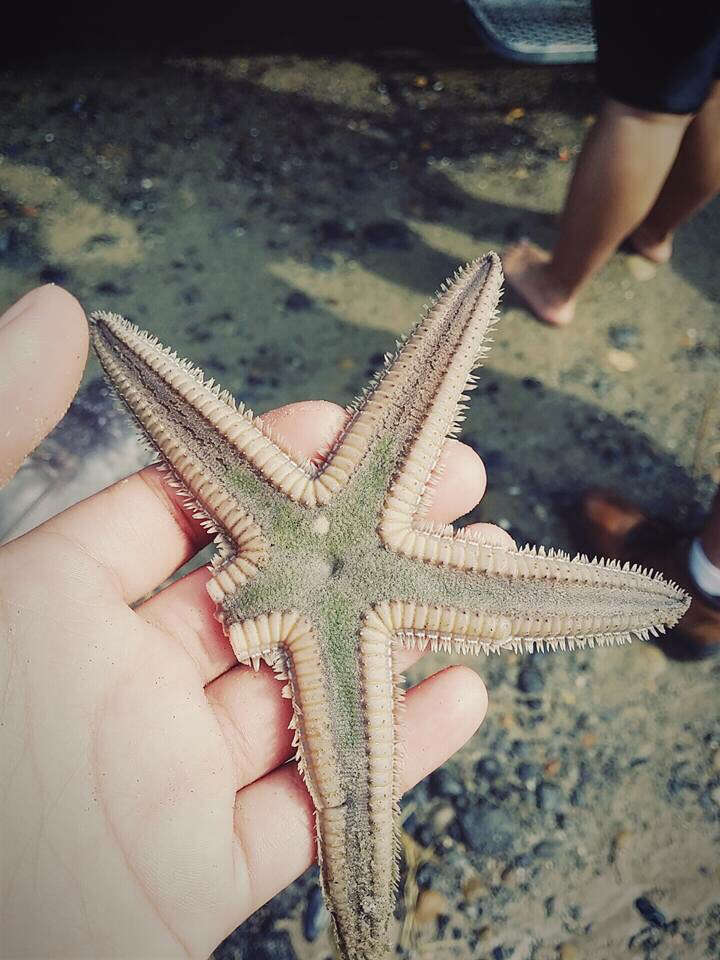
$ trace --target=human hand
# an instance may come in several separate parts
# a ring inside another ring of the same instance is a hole
[[[112,957],[207,956],[222,938],[308,866],[315,857],[313,806],[291,758],[290,705],[269,668],[254,671],[237,663],[204,587],[210,575],[204,567],[145,599],[208,541],[205,531],[186,513],[155,467],[147,468],[75,506],[0,549],[0,684],[3,723],[0,729],[2,954],[10,957]],[[59,288],[44,287],[26,296],[0,319],[0,478],[6,479],[66,410],[79,381],[87,352],[87,326],[79,303]],[[451,667],[422,682],[408,694],[402,735],[406,742],[405,787],[409,787],[456,751],[482,722],[488,700],[481,679],[469,668]],[[431,514],[435,521],[449,522],[473,506],[485,489],[483,464],[468,446],[449,440]],[[265,416],[282,439],[302,456],[311,456],[344,421],[341,408],[316,401],[288,406]],[[477,524],[486,538],[509,539],[500,529]],[[418,653],[406,652],[402,664],[409,665]]]

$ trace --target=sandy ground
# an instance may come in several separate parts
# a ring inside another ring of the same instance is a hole
[[[439,59],[413,50],[362,57],[304,57],[300,54],[188,59],[45,60],[0,73],[0,101],[7,104],[0,130],[0,305],[42,281],[62,282],[87,307],[120,310],[192,358],[258,411],[311,396],[347,403],[456,264],[524,235],[549,244],[571,167],[598,102],[591,68],[518,68],[483,57],[477,50]],[[680,960],[720,956],[720,759],[719,664],[677,664],[650,645],[561,657],[510,657],[477,664],[490,689],[489,720],[462,752],[407,797],[403,813],[408,857],[396,932],[400,956],[529,960],[638,957]],[[656,269],[638,258],[619,253],[591,286],[573,327],[561,332],[539,325],[507,297],[495,344],[470,407],[464,436],[486,460],[490,489],[473,518],[501,522],[519,540],[578,549],[571,525],[579,490],[593,483],[614,486],[689,527],[697,523],[720,476],[718,376],[720,372],[720,203],[714,202],[679,233],[673,265]],[[83,394],[57,437],[43,447],[0,501],[0,529],[7,536],[139,463],[124,427],[105,414],[98,366],[89,364]],[[324,959],[332,953],[313,871],[252,918],[217,950],[217,960]]]

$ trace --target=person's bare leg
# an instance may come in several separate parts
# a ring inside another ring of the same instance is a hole
[[[704,105],[688,126],[680,146],[676,159],[655,203],[645,219],[629,238],[635,250],[652,261],[662,263],[670,259],[674,231],[712,198],[720,189],[720,81],[716,81]]]
[[[527,242],[508,249],[504,258],[505,272],[509,283],[539,318],[553,325],[565,325],[573,319],[576,300],[583,286],[608,259],[627,235],[643,220],[653,205],[675,159],[690,116],[652,113],[635,109],[608,98],[586,140],[573,176],[559,226],[559,234],[552,255]]]

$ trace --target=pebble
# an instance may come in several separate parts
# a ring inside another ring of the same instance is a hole
[[[436,922],[440,914],[450,914],[449,904],[445,896],[438,891],[430,889],[426,889],[421,892],[418,898],[414,913],[414,919],[416,924],[420,926],[428,926]]]
[[[487,756],[480,759],[476,766],[476,775],[490,781],[497,779],[502,774],[502,767],[499,761],[494,756]]]
[[[612,349],[607,352],[606,358],[609,365],[620,372],[631,372],[637,365],[637,360],[634,355],[626,351],[616,349]]]
[[[644,282],[654,278],[657,272],[657,266],[639,255],[631,255],[627,257],[627,266],[631,274],[639,281]]]
[[[334,269],[335,264],[332,258],[322,253],[315,253],[311,259],[311,266],[318,271],[328,272]]]
[[[630,845],[633,836],[632,831],[625,829],[621,829],[614,836],[611,843],[611,862],[615,863],[618,859]]]
[[[668,660],[664,653],[656,646],[650,643],[637,644],[635,652],[641,672],[638,676],[644,676],[646,680],[654,680],[667,670],[668,666]]]
[[[720,748],[712,754],[711,764],[714,771],[720,772]]]
[[[379,221],[366,226],[363,232],[364,239],[372,246],[384,249],[407,250],[411,248],[412,244],[411,234],[406,225],[398,221]]]
[[[527,666],[522,668],[519,674],[517,684],[519,690],[524,693],[528,694],[537,693],[543,690],[544,686],[544,679],[542,674],[535,666]]]
[[[330,219],[322,222],[319,226],[319,231],[321,242],[330,243],[350,238],[354,233],[354,225],[350,222],[344,223],[338,220]]]
[[[510,850],[516,830],[513,821],[502,808],[489,804],[480,804],[460,813],[459,818],[462,837],[466,845],[475,852],[493,856],[503,855]]]
[[[470,901],[483,898],[489,895],[490,891],[487,885],[483,882],[479,876],[473,875],[463,884],[463,894],[466,900]]]
[[[309,896],[303,917],[303,932],[306,939],[310,942],[314,942],[327,926],[329,921],[329,916],[320,887],[314,886]]]
[[[439,873],[438,867],[432,861],[426,860],[417,867],[416,874],[416,881],[419,888],[423,890],[432,888],[437,880]]]
[[[435,811],[432,818],[433,827],[436,832],[440,834],[445,832],[448,827],[455,817],[455,809],[448,803],[442,803]]]
[[[296,957],[289,934],[285,931],[273,931],[262,936],[261,943],[252,946],[252,960],[296,960]]]
[[[550,859],[557,855],[561,849],[562,845],[558,841],[552,840],[542,840],[534,846],[532,851],[533,855],[541,859]]]
[[[553,812],[557,810],[562,803],[563,795],[561,789],[555,784],[545,781],[541,781],[538,785],[536,791],[536,801],[538,808],[546,812]]]
[[[286,299],[285,304],[286,308],[293,311],[299,311],[309,309],[313,304],[313,300],[300,290],[295,290],[290,293]]]
[[[544,771],[547,776],[552,777],[556,777],[560,771],[561,767],[561,762],[558,758],[553,758],[545,763],[544,767]]]
[[[516,771],[518,778],[526,785],[528,782],[537,781],[540,775],[540,768],[536,764],[524,761],[517,766]]]
[[[640,339],[640,334],[637,326],[629,324],[616,324],[610,326],[608,330],[608,339],[612,346],[620,350],[626,350],[631,347],[637,346]]]
[[[444,768],[439,768],[430,776],[430,790],[434,795],[452,799],[463,796],[464,789],[457,779]]]
[[[49,265],[45,265],[41,270],[39,274],[39,278],[43,283],[64,284],[68,278],[68,271],[65,270],[57,266]]]
[[[647,897],[639,897],[634,902],[635,908],[646,921],[652,926],[663,929],[667,926],[667,920],[661,910]]]
[[[581,955],[579,949],[575,944],[568,942],[558,945],[558,960],[581,960]]]

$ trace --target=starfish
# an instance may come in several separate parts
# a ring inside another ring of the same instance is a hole
[[[218,549],[207,588],[238,661],[256,667],[264,659],[285,683],[282,694],[292,699],[297,760],[314,803],[321,877],[341,954],[347,960],[379,960],[386,955],[397,882],[399,773],[402,760],[396,735],[403,693],[396,657],[407,647],[462,653],[556,649],[623,643],[635,635],[645,639],[678,622],[689,602],[678,586],[639,568],[531,546],[519,549],[467,536],[463,529],[431,523],[426,516],[441,449],[446,437],[455,435],[495,318],[503,280],[499,257],[490,253],[454,275],[349,412],[346,425],[320,463],[300,462],[275,439],[267,426],[192,365],[119,316],[103,312],[92,314],[92,340],[106,375],[184,493],[195,516],[216,534]]]

